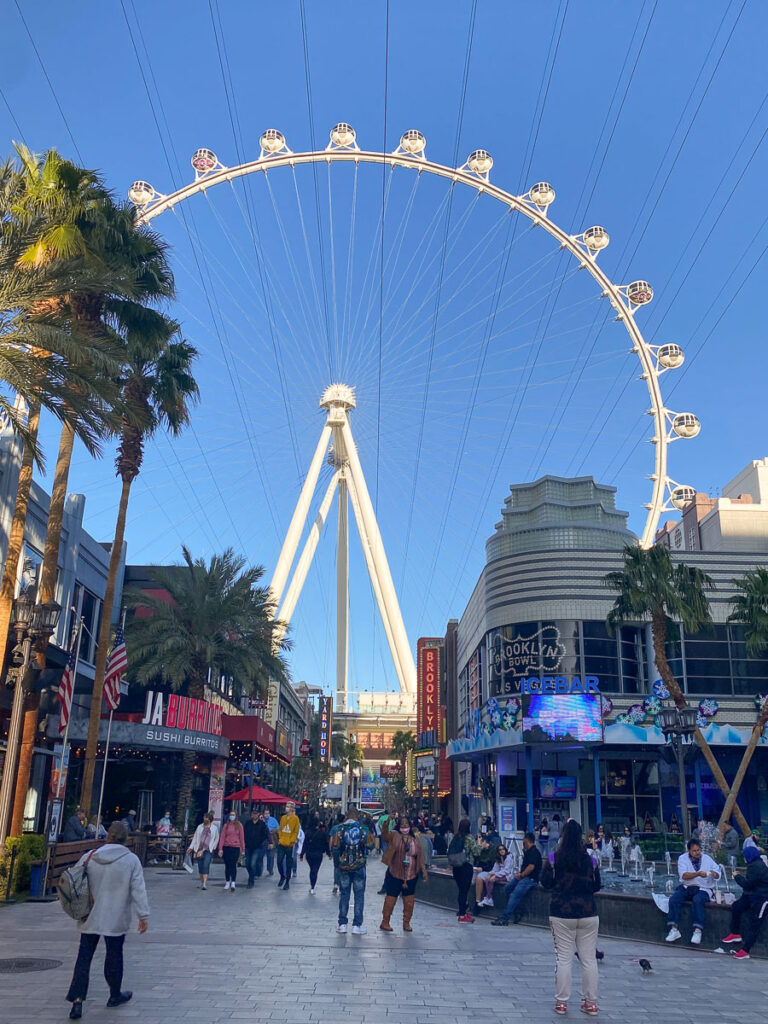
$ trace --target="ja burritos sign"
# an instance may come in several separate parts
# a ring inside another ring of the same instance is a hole
[[[512,638],[504,638],[499,631],[492,641],[489,652],[489,679],[492,689],[496,694],[521,692],[522,681],[527,677],[553,674],[559,669],[566,650],[558,629],[553,625],[546,625],[531,633],[521,633]]]

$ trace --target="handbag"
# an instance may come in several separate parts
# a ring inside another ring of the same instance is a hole
[[[453,868],[458,868],[464,866],[467,862],[467,858],[465,846],[463,839],[459,836],[454,836],[448,849],[447,858],[448,864]]]
[[[189,873],[193,873],[192,859],[190,854],[188,851],[185,855],[183,862],[183,869]]]

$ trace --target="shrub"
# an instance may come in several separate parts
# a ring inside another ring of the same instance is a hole
[[[14,873],[12,883],[14,892],[20,892],[29,889],[32,861],[44,859],[46,848],[46,841],[43,835],[32,833],[26,833],[19,837],[10,837],[6,839],[5,871],[6,875],[10,865],[10,856],[13,848],[18,850],[14,866]]]

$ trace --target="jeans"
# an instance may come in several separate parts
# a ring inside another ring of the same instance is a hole
[[[464,916],[467,912],[467,898],[473,875],[473,869],[471,864],[467,863],[463,865],[452,869],[454,879],[457,885],[458,892],[457,896],[458,908],[458,916]]]
[[[240,855],[240,851],[239,847],[231,846],[223,846],[223,858],[225,866],[225,880],[228,882],[236,882],[237,864]]]
[[[197,860],[199,876],[205,876],[209,875],[211,862],[213,856],[211,850],[205,850]]]
[[[248,884],[252,885],[255,878],[261,877],[263,868],[264,854],[266,851],[266,847],[263,846],[259,847],[246,847],[245,864],[248,874]]]
[[[598,994],[598,971],[596,955],[596,945],[599,923],[599,917],[593,917],[573,919],[550,917],[549,921],[553,936],[556,955],[555,998],[557,1002],[567,1002],[571,993],[571,979],[574,949],[578,953],[579,961],[582,971],[582,997],[589,1002],[596,1002]]]
[[[85,1000],[88,992],[91,962],[99,940],[99,935],[81,933],[79,950],[69,990],[66,997],[67,1001]],[[104,967],[104,976],[110,991],[110,998],[120,995],[123,973],[123,947],[125,935],[104,936],[106,951]]]
[[[315,888],[320,867],[322,863],[323,855],[322,853],[310,853],[312,852],[306,854],[306,859],[309,866],[309,872],[310,888]]]
[[[339,874],[340,884],[339,911],[338,924],[347,924],[351,890],[354,891],[354,907],[353,926],[361,926],[363,922],[365,888],[366,884],[366,867],[363,866],[351,872],[340,870]]]
[[[292,863],[293,877],[297,876],[298,872],[298,844],[293,847],[293,856]]]
[[[275,848],[273,843],[271,850],[268,846],[266,851],[267,865],[267,871],[269,875],[273,875],[274,871],[275,861]]]
[[[531,878],[525,877],[521,879],[513,879],[505,885],[504,890],[508,897],[507,905],[501,916],[505,920],[510,920],[514,915],[517,909],[529,891],[536,887],[537,883]]]
[[[293,862],[293,846],[288,846],[278,845],[277,854],[277,864],[279,875],[281,880],[289,881],[291,877]]]
[[[341,873],[339,868],[338,861],[336,857],[333,858],[334,870],[334,887],[340,887],[340,875]]]
[[[669,927],[679,925],[681,908],[684,902],[692,902],[692,914],[694,927],[703,928],[705,921],[705,907],[709,900],[709,896],[707,892],[697,886],[687,886],[679,885],[669,899],[668,923]]]

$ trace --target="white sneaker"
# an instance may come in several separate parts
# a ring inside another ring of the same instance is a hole
[[[230,886],[230,882],[226,880],[225,885],[225,891],[229,890]]]
[[[310,888],[310,893],[311,895],[315,895],[316,891],[316,889],[314,888]]]
[[[480,903],[479,905],[485,907],[490,907],[494,905],[493,900],[486,896]]]
[[[342,934],[346,934],[347,932],[347,925],[345,924],[339,924],[336,929],[338,933]]]
[[[701,944],[702,940],[702,929],[698,927],[694,928],[691,940],[691,943],[697,945]]]
[[[236,887],[235,882],[231,882],[230,885],[231,892],[232,891],[234,891]]]
[[[668,942],[673,942],[678,940],[682,937],[680,930],[675,926],[671,926],[665,941]]]
[[[353,925],[351,930],[352,934],[361,935],[367,934],[367,928],[365,925],[357,926]]]

